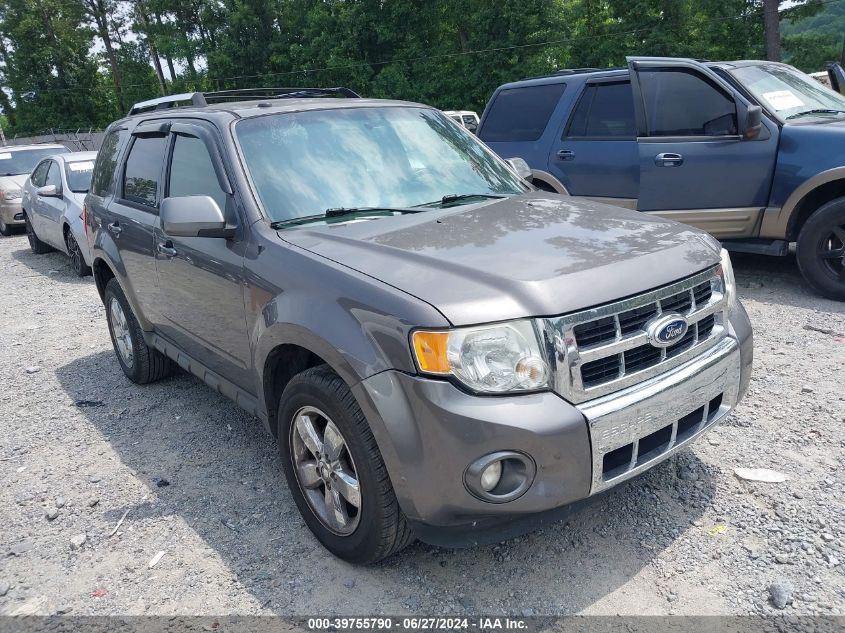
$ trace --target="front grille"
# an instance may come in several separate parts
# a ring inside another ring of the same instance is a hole
[[[683,442],[712,424],[719,417],[723,394],[719,394],[707,403],[675,421],[641,438],[637,438],[632,442],[604,454],[602,461],[602,480],[607,481],[620,476],[633,469],[657,458],[677,444]]]
[[[557,348],[556,387],[563,396],[577,403],[609,393],[672,368],[717,343],[725,334],[723,323],[724,296],[721,279],[714,268],[671,285],[631,298],[575,314],[546,320],[546,326],[551,335],[548,340]],[[684,316],[690,326],[685,335],[667,349],[654,346],[648,338],[646,327],[652,319],[668,313],[676,313]]]

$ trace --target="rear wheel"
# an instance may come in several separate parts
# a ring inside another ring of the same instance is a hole
[[[827,203],[814,212],[801,228],[797,243],[797,261],[801,272],[805,279],[817,292],[831,299],[845,301],[845,196]]]
[[[24,216],[25,222],[25,230],[31,249],[34,254],[44,254],[53,250],[49,245],[39,239],[35,233],[27,214]]]
[[[71,230],[67,229],[65,236],[65,240],[68,254],[72,268],[79,277],[84,277],[91,274],[91,268],[86,264],[82,253],[80,247]]]
[[[305,522],[320,542],[335,555],[350,562],[365,564],[375,562],[396,553],[414,540],[397,500],[384,463],[366,419],[345,382],[325,364],[307,370],[294,377],[286,387],[280,399],[278,414],[279,425],[278,444],[288,485]]]
[[[157,350],[148,346],[144,340],[141,328],[117,280],[113,278],[106,285],[104,300],[109,331],[118,360],[125,375],[135,384],[144,384],[156,381],[171,375],[174,369],[172,361]]]

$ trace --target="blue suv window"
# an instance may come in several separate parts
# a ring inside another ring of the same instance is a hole
[[[542,134],[548,123],[549,119],[566,87],[564,83],[556,83],[505,89],[500,91],[491,105],[486,117],[481,136],[482,140],[492,142],[536,141]]]
[[[718,87],[702,76],[689,70],[669,69],[644,69],[638,73],[646,115],[649,136],[715,136],[734,135],[738,133],[735,101]]]
[[[573,114],[568,128],[564,136],[568,138],[616,139],[623,138],[633,139],[637,136],[631,85],[628,81],[622,82],[589,85],[581,96]]]

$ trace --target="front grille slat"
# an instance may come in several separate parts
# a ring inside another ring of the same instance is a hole
[[[577,314],[550,319],[565,345],[566,354],[560,356],[561,362],[571,359],[576,361],[567,367],[560,366],[558,385],[562,394],[577,402],[588,400],[651,377],[676,366],[694,354],[692,350],[709,348],[725,335],[721,305],[724,298],[721,280],[713,268],[686,279],[638,296]],[[666,348],[660,348],[647,341],[646,326],[655,318],[668,313],[678,313],[689,320],[689,329],[680,340]],[[578,363],[580,351],[590,352]]]

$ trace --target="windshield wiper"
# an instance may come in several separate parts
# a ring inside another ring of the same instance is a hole
[[[786,120],[790,120],[796,118],[809,115],[818,114],[845,114],[845,110],[831,109],[825,109],[821,108],[819,109],[813,109],[796,113],[786,117]]]
[[[503,194],[473,193],[468,193],[466,194],[449,194],[445,195],[439,200],[415,206],[422,207],[427,207],[437,205],[445,206],[457,202],[474,199],[498,199],[508,197]]]
[[[313,222],[325,220],[328,218],[335,218],[347,216],[368,214],[379,215],[391,215],[397,213],[403,214],[420,212],[423,209],[413,208],[387,207],[337,207],[327,209],[323,213],[271,222],[270,226],[274,229],[278,229]]]

